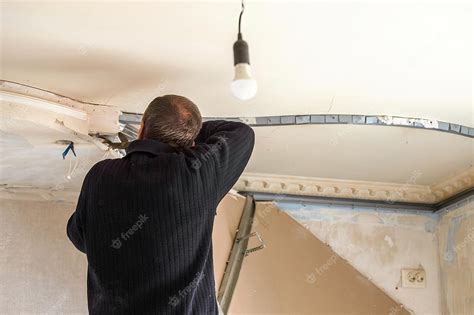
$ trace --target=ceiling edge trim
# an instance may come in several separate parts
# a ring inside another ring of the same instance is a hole
[[[299,177],[293,176],[283,176],[255,173],[244,173],[240,178],[234,187],[237,191],[248,192],[255,192],[276,194],[275,200],[278,200],[278,195],[282,198],[286,195],[312,196],[383,201],[389,204],[399,202],[433,204],[438,203],[474,186],[474,170],[472,167],[456,176],[431,186],[427,185],[415,185],[407,183],[403,184],[362,181]]]
[[[432,184],[430,188],[433,194],[441,201],[442,201],[470,188],[474,187],[474,167],[472,166],[454,176]]]

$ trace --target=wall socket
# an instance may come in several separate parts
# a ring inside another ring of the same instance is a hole
[[[402,269],[401,272],[402,283],[402,287],[407,288],[426,288],[426,273],[424,269],[412,269],[406,268],[408,269]]]

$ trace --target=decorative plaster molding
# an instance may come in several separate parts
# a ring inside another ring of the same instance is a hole
[[[285,195],[286,194],[305,196],[312,196],[342,198],[348,198],[383,201],[388,203],[399,202],[422,203],[432,204],[437,203],[473,186],[474,180],[474,170],[471,168],[461,174],[432,186],[362,181],[313,178],[290,176],[282,176],[266,174],[252,173],[244,173],[234,187],[237,191],[260,192]]]
[[[25,120],[30,120],[38,122],[37,116],[38,110],[54,114],[59,120],[72,129],[76,129],[76,126],[82,126],[77,120],[84,121],[87,134],[115,134],[120,131],[119,118],[121,112],[118,107],[106,105],[82,102],[74,99],[37,88],[4,80],[0,80],[0,100],[3,106],[22,106],[26,108],[36,110],[28,110],[8,109],[6,110],[12,117]],[[75,130],[79,132],[85,132],[82,130]]]
[[[458,174],[457,175],[438,182],[431,185],[430,188],[432,192],[437,198],[439,200],[444,200],[454,195],[470,188],[474,186],[474,167],[471,167]]]

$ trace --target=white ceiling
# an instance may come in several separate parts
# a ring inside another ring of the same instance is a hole
[[[1,78],[35,86],[84,101],[116,105],[127,111],[142,112],[151,99],[162,94],[183,94],[199,105],[204,116],[242,117],[293,114],[381,114],[433,119],[473,126],[472,81],[472,3],[385,1],[377,2],[323,1],[247,1],[243,22],[243,33],[250,46],[252,68],[259,85],[258,97],[248,102],[240,102],[230,95],[229,84],[233,74],[232,45],[236,38],[237,18],[240,11],[240,1],[206,2],[55,2],[1,2]],[[247,172],[399,183],[405,183],[414,171],[421,171],[418,184],[428,185],[464,170],[473,164],[473,139],[434,131],[391,127],[328,125],[256,127],[257,144]],[[50,135],[26,123],[23,129],[2,129],[2,183],[33,184],[45,187],[55,185],[56,179],[68,171],[70,162],[58,161],[58,152],[64,148],[51,145],[61,134]],[[83,143],[86,153],[92,160],[101,158],[100,150]],[[31,146],[32,139],[40,136],[48,143]],[[54,169],[53,175],[41,175],[49,169]]]
[[[52,189],[60,191],[65,190],[78,191],[81,187],[84,177],[90,168],[98,161],[106,157],[103,151],[91,142],[85,141],[71,134],[52,129],[30,121],[2,117],[0,121],[0,183],[11,187]],[[61,155],[68,145],[55,143],[59,140],[73,140],[77,157],[70,151],[64,160]]]
[[[251,160],[245,171],[255,173],[279,174],[274,165],[279,165],[281,174],[296,176],[382,182],[405,184],[430,185],[454,176],[470,167],[474,161],[474,142],[471,138],[435,131],[395,127],[348,125],[302,125],[298,126],[263,127],[255,128],[257,142]],[[281,141],[291,135],[293,141]],[[414,177],[416,182],[411,182]]]
[[[472,97],[472,3],[394,1],[390,2],[310,1],[248,1],[243,20],[243,33],[250,45],[251,63],[260,88],[257,98],[245,103],[235,100],[229,92],[229,83],[233,75],[232,45],[236,38],[237,19],[240,9],[240,1],[208,2],[197,1],[183,2],[41,2],[2,2],[1,24],[2,28],[2,78],[43,88],[85,101],[118,105],[124,110],[142,112],[152,98],[163,93],[183,94],[197,102],[205,116],[252,116],[311,113],[382,114],[426,118],[470,125],[473,120]]]

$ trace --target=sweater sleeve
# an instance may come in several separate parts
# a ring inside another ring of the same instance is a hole
[[[252,153],[255,141],[255,137],[253,129],[244,123],[227,121],[222,120],[204,122],[201,131],[196,140],[196,149],[200,156],[198,165],[206,163],[212,163],[216,172],[218,200],[222,199],[233,186],[236,182],[244,170],[249,160]]]
[[[87,174],[84,180],[83,184],[78,200],[77,206],[75,211],[69,219],[67,225],[67,236],[77,249],[86,254],[85,238],[84,237],[85,234],[83,222],[84,215],[87,211],[88,185],[88,180],[89,174]]]

